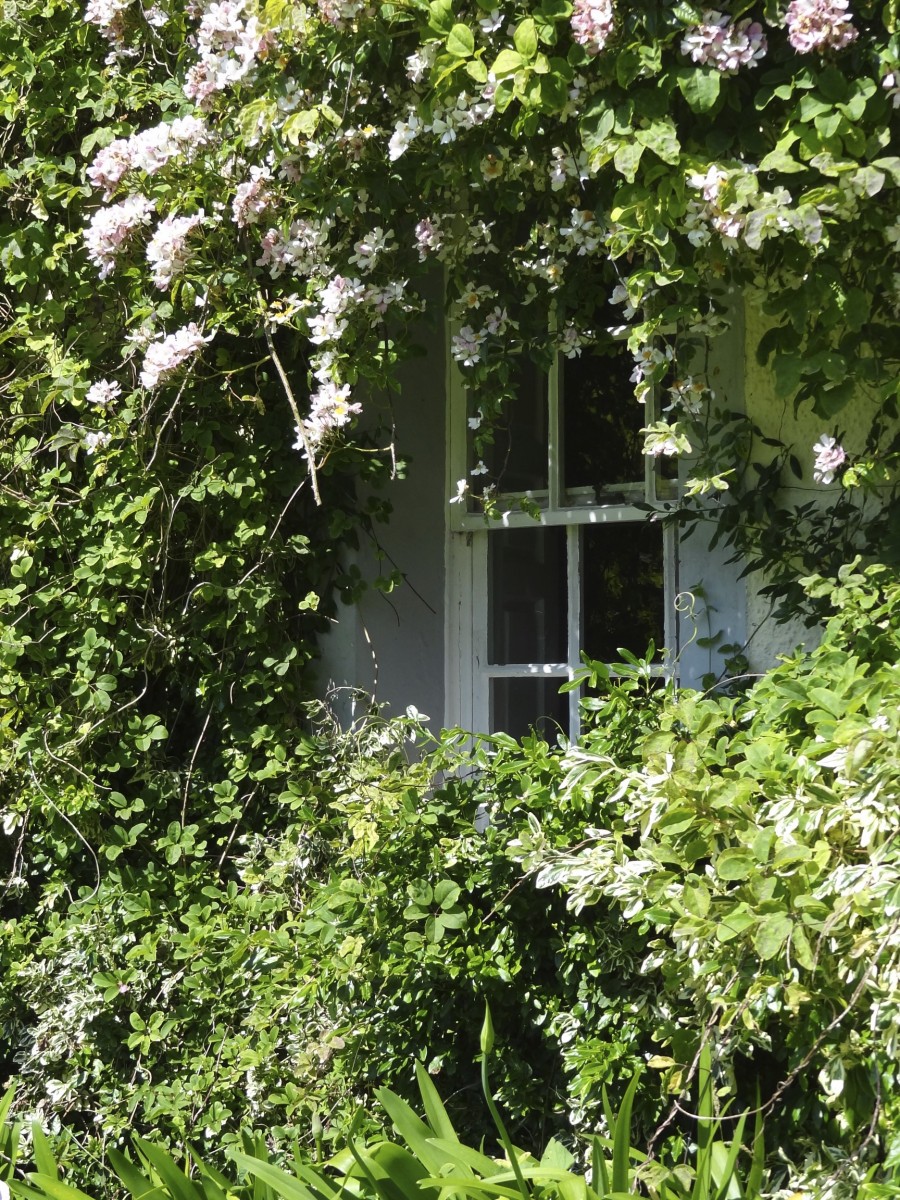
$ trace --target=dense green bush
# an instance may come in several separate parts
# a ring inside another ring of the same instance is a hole
[[[588,921],[572,918],[559,898],[531,887],[507,849],[526,812],[540,817],[564,846],[574,822],[590,819],[600,796],[568,811],[554,811],[560,756],[539,740],[470,752],[452,735],[419,759],[407,752],[424,733],[413,719],[384,722],[374,718],[346,734],[330,726],[297,741],[269,829],[238,830],[224,854],[204,844],[198,831],[153,831],[146,812],[123,815],[120,824],[94,833],[98,879],[71,902],[39,902],[6,925],[4,1021],[15,1047],[21,1103],[49,1121],[63,1119],[94,1146],[98,1124],[114,1139],[130,1128],[157,1128],[163,1136],[227,1145],[242,1124],[265,1128],[276,1138],[309,1140],[317,1120],[331,1137],[341,1132],[358,1102],[387,1080],[408,1089],[416,1056],[439,1078],[462,1130],[473,1135],[485,1115],[468,1092],[484,999],[489,997],[502,1028],[516,1034],[498,1085],[517,1129],[539,1144],[567,1125],[571,1073],[597,1100],[596,1082],[630,1074],[644,1047],[644,1017],[655,982],[638,976],[643,941],[613,914]],[[480,833],[474,821],[480,806],[489,806],[492,823]],[[61,889],[70,858],[61,853],[54,872]],[[29,832],[37,846],[44,842],[38,825]],[[574,1036],[586,1024],[592,1037]]]
[[[487,1119],[470,1084],[484,997],[508,1039],[496,1085],[516,1138],[535,1146],[603,1124],[602,1086],[620,1096],[638,1064],[650,1063],[635,1101],[636,1133],[650,1139],[661,1120],[674,1148],[689,1132],[673,1104],[692,1087],[700,1050],[710,1047],[718,1098],[751,1109],[760,1097],[780,1177],[824,1187],[855,1185],[874,1162],[897,1155],[896,1029],[900,1023],[900,859],[894,843],[900,797],[900,585],[888,570],[850,568],[836,581],[808,581],[838,609],[816,651],[787,659],[745,692],[718,687],[705,694],[656,687],[646,665],[626,662],[616,680],[595,665],[594,724],[578,747],[498,738],[470,747],[458,733],[431,744],[413,716],[385,723],[374,716],[345,732],[320,717],[278,765],[281,790],[266,827],[237,827],[224,852],[178,827],[170,839],[141,812],[93,830],[90,856],[72,826],[31,824],[22,840],[23,856],[42,853],[57,887],[19,899],[3,945],[3,1020],[24,1106],[73,1127],[73,1177],[91,1179],[90,1159],[134,1129],[156,1128],[173,1145],[189,1137],[204,1153],[236,1142],[242,1128],[262,1131],[274,1149],[338,1138],[385,1081],[409,1098],[417,1060],[436,1076],[461,1133],[474,1138]],[[65,896],[66,874],[80,853],[91,865],[77,895]]]

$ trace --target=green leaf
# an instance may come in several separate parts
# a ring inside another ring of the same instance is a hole
[[[815,957],[807,934],[802,925],[792,923],[790,938],[790,951],[795,960],[803,967],[808,970],[813,970],[815,966]]]
[[[525,18],[519,23],[514,32],[513,38],[514,46],[524,60],[529,61],[533,60],[537,52],[538,46],[538,37],[535,23],[532,18]]]
[[[650,149],[664,162],[671,165],[677,164],[680,158],[681,148],[674,124],[669,118],[654,121],[647,129],[639,129],[636,135],[638,140],[646,147]]]
[[[465,25],[461,24],[454,24],[447,37],[446,46],[447,52],[453,57],[463,59],[471,57],[474,53],[475,45],[473,32]]]
[[[630,183],[634,182],[644,148],[642,144],[636,140],[621,141],[614,155],[614,166],[626,179]]]
[[[682,897],[685,908],[691,914],[701,918],[706,918],[710,908],[710,892],[704,883],[699,881],[685,886]]]
[[[772,913],[761,917],[752,935],[752,940],[754,948],[761,959],[765,960],[775,957],[781,950],[791,933],[792,927],[792,920],[785,913]]]
[[[432,0],[428,7],[429,15],[429,27],[437,34],[443,36],[448,35],[453,26],[453,5],[452,0]]]
[[[460,893],[460,888],[451,880],[440,880],[434,890],[434,902],[439,905],[442,909],[448,909],[455,905]]]
[[[730,848],[719,854],[715,861],[715,870],[720,879],[731,881],[747,879],[756,868],[756,862],[753,855],[747,848]]]
[[[677,85],[692,111],[702,113],[710,111],[716,103],[719,97],[721,80],[719,72],[710,68],[682,68],[677,73]]]
[[[500,51],[490,70],[498,79],[514,73],[522,68],[524,64],[522,57],[517,51],[506,49]]]
[[[282,135],[291,145],[297,145],[301,138],[311,138],[315,133],[320,120],[320,112],[318,108],[313,108],[292,113],[286,118],[281,128]]]
[[[755,924],[757,918],[743,906],[722,915],[716,926],[716,938],[719,942],[726,943],[741,935],[751,926]]]

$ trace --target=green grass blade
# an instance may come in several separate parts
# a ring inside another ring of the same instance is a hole
[[[165,1195],[162,1189],[146,1176],[123,1154],[114,1148],[108,1148],[107,1155],[115,1173],[127,1190],[135,1200],[160,1200]]]
[[[489,1177],[497,1171],[498,1162],[479,1151],[458,1142],[434,1138],[429,1141],[443,1154],[442,1165],[448,1164],[465,1173],[474,1172],[485,1177]]]
[[[419,1118],[408,1104],[387,1088],[377,1089],[375,1094],[399,1134],[410,1150],[422,1164],[429,1175],[439,1173],[447,1161],[447,1155],[438,1148],[444,1140],[434,1138],[432,1129]],[[445,1141],[450,1145],[459,1145],[451,1125],[450,1129],[451,1137]]]
[[[44,1195],[52,1200],[94,1200],[85,1193],[76,1188],[61,1182],[54,1176],[49,1176],[38,1172],[28,1175],[29,1181],[39,1189]]]
[[[756,1108],[751,1156],[751,1166],[747,1176],[745,1194],[749,1200],[753,1200],[760,1195],[762,1189],[765,1166],[765,1152],[764,1133],[759,1088],[757,1084],[755,1109]]]
[[[696,1176],[691,1200],[709,1200],[712,1161],[711,1146],[716,1127],[714,1116],[713,1087],[709,1044],[704,1044],[700,1052],[698,1074],[699,1086],[697,1106],[698,1121],[697,1126],[697,1149]]]
[[[421,1063],[416,1062],[416,1076],[425,1111],[427,1121],[433,1131],[434,1135],[446,1141],[459,1141],[458,1136],[437,1090],[431,1078]]]
[[[11,1108],[15,1093],[15,1087],[10,1087],[0,1099],[0,1126],[5,1126],[8,1122],[8,1116]]]
[[[202,1192],[177,1164],[173,1158],[162,1148],[135,1135],[133,1140],[142,1159],[157,1174],[164,1189],[173,1200],[204,1200]]]
[[[521,1194],[518,1188],[507,1187],[501,1184],[466,1176],[450,1175],[450,1176],[425,1177],[421,1182],[423,1187],[451,1188],[455,1191],[463,1191],[470,1195],[483,1196],[494,1196],[501,1197],[505,1200],[518,1200]]]
[[[592,1170],[592,1190],[599,1195],[604,1195],[610,1191],[610,1180],[602,1145],[599,1138],[595,1136],[592,1140],[591,1154]]]
[[[612,1192],[628,1192],[630,1179],[631,1127],[631,1121],[633,1100],[640,1077],[640,1071],[636,1071],[627,1088],[618,1113],[615,1119],[615,1128],[613,1133]]]
[[[40,1125],[34,1122],[31,1127],[32,1133],[32,1156],[38,1174],[48,1178],[59,1179],[59,1172],[58,1165],[49,1141]]]
[[[740,1200],[741,1191],[736,1174],[736,1165],[738,1156],[742,1147],[747,1114],[743,1113],[738,1120],[730,1146],[722,1142],[715,1143],[713,1147],[712,1166],[712,1178],[716,1189],[715,1196],[716,1200]]]
[[[342,1190],[309,1167],[310,1175],[314,1175],[317,1181],[316,1185],[311,1186],[266,1160],[246,1154],[232,1148],[227,1152],[229,1156],[242,1171],[261,1182],[285,1200],[328,1200]]]

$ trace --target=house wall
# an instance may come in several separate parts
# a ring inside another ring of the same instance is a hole
[[[762,312],[748,303],[744,314],[744,347],[746,412],[764,433],[792,445],[803,471],[803,477],[781,491],[784,506],[794,506],[814,501],[824,508],[832,502],[842,487],[837,479],[829,487],[813,480],[814,445],[823,433],[835,434],[835,423],[826,421],[805,408],[795,415],[793,403],[777,397],[774,385],[775,378],[771,363],[764,366],[757,363],[756,348],[771,322]],[[802,646],[809,650],[817,645],[821,635],[820,627],[808,627],[799,619],[778,625],[771,616],[772,603],[760,592],[766,581],[760,572],[751,572],[745,582],[747,618],[747,653],[751,671],[762,672],[774,665],[778,657]],[[839,415],[836,422],[840,429],[842,443],[851,457],[862,451],[875,414],[874,403],[860,393]],[[770,461],[778,451],[761,445],[755,457],[762,462]]]
[[[364,578],[372,579],[397,567],[406,583],[388,595],[371,589],[359,605],[342,605],[330,633],[322,641],[321,691],[331,691],[338,716],[347,723],[356,711],[352,688],[363,689],[396,715],[411,705],[430,717],[435,728],[458,715],[446,712],[445,663],[454,651],[447,635],[446,547],[449,491],[446,457],[446,358],[444,330],[439,321],[422,333],[423,356],[403,366],[399,376],[399,394],[391,398],[391,413],[406,466],[402,477],[391,485],[392,519],[377,531],[379,545],[362,548],[353,558]],[[741,579],[742,563],[729,563],[730,548],[709,546],[716,528],[716,498],[707,504],[708,516],[677,549],[678,679],[685,686],[699,686],[705,675],[721,673],[722,657],[715,646],[701,644],[706,639],[747,648],[751,671],[763,671],[800,643],[812,648],[819,634],[799,623],[775,624],[769,603],[758,593],[764,582],[756,573]],[[827,504],[839,485],[826,489],[812,480],[813,444],[825,429],[820,418],[805,412],[795,419],[792,406],[776,398],[772,368],[757,364],[755,350],[766,327],[766,317],[737,303],[731,331],[713,342],[706,370],[719,402],[734,410],[745,411],[766,434],[794,442],[805,476],[785,491],[785,502],[800,503],[813,497]],[[859,450],[872,416],[862,400],[840,415],[849,453]],[[690,461],[681,464],[683,479],[692,474]],[[761,446],[759,458],[776,451]]]
[[[705,676],[721,674],[724,660],[717,647],[723,645],[743,645],[747,636],[748,620],[746,587],[740,577],[741,563],[728,563],[731,551],[725,546],[710,547],[710,543],[716,531],[717,510],[720,503],[714,496],[705,503],[706,520],[697,524],[689,536],[682,538],[678,550],[678,662],[677,677],[682,686],[700,686]],[[735,303],[732,325],[728,332],[711,343],[709,361],[705,369],[718,403],[738,412],[745,410],[745,332],[742,305]],[[679,465],[682,483],[692,474],[692,462],[688,459]],[[715,639],[715,645],[703,644],[707,639]]]
[[[445,403],[444,331],[441,321],[435,328],[422,328],[423,357],[404,363],[398,375],[399,393],[390,398],[390,415],[396,427],[404,474],[390,485],[388,496],[394,509],[389,523],[376,527],[378,546],[364,547],[351,558],[367,581],[398,568],[406,582],[387,595],[371,588],[358,605],[341,604],[330,633],[321,639],[320,692],[328,693],[338,718],[347,725],[355,714],[357,704],[351,689],[362,689],[393,715],[402,714],[410,704],[432,719],[433,727],[440,728],[444,705],[445,547],[444,530],[447,508],[445,452]],[[384,417],[385,403],[371,402],[369,421]]]

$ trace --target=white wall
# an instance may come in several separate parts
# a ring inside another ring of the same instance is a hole
[[[444,525],[446,517],[444,333],[442,321],[433,329],[423,328],[421,340],[427,354],[404,365],[399,372],[400,393],[390,398],[390,414],[395,423],[400,456],[405,464],[403,477],[391,482],[386,494],[394,509],[389,524],[376,526],[376,536],[385,557],[380,561],[375,547],[363,548],[352,557],[365,579],[389,574],[395,565],[406,582],[387,595],[371,589],[359,605],[342,605],[330,633],[321,640],[320,694],[334,688],[362,688],[397,716],[410,705],[432,718],[433,728],[439,728],[444,714]],[[334,701],[338,717],[346,724],[353,716],[352,696],[338,692]],[[384,418],[386,402],[370,401],[368,421],[374,422],[378,408]]]

